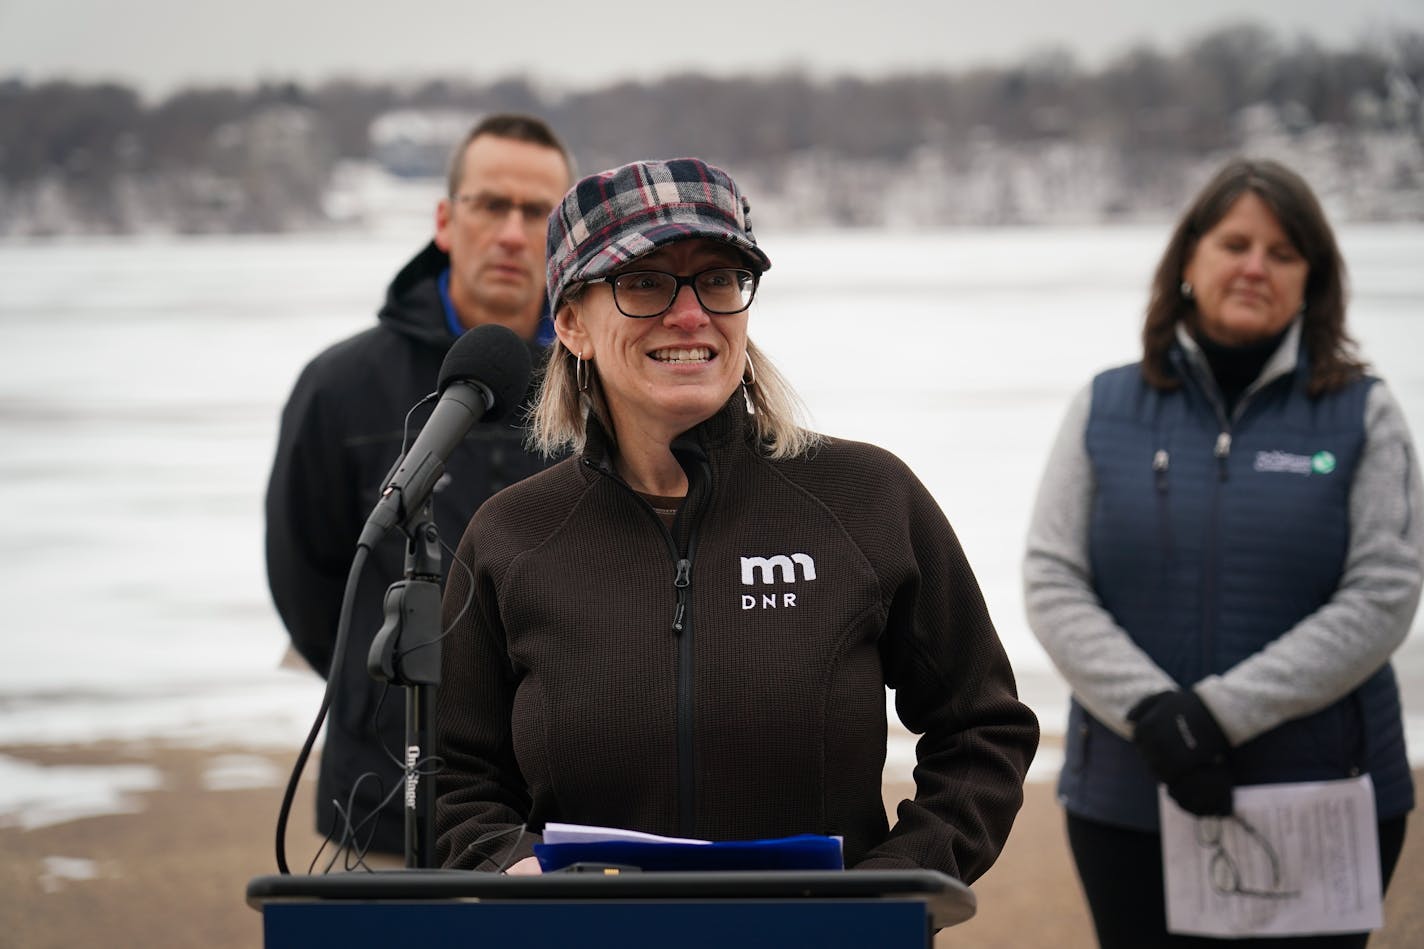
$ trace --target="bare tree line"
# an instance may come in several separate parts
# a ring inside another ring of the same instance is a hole
[[[567,140],[585,172],[640,157],[696,154],[732,169],[761,200],[759,214],[787,224],[935,226],[944,224],[1131,219],[1170,212],[1215,160],[1244,151],[1275,155],[1298,166],[1345,217],[1424,219],[1424,34],[1409,33],[1335,52],[1301,39],[1287,44],[1260,27],[1242,25],[1209,32],[1172,54],[1142,46],[1091,72],[1064,53],[1046,53],[1011,67],[821,80],[796,71],[734,79],[687,74],[575,92],[551,92],[519,76],[485,84],[448,79],[404,85],[369,79],[183,90],[153,104],[120,84],[0,82],[0,234],[273,231],[330,225],[326,197],[341,164],[382,160],[372,124],[391,113],[476,115],[505,109],[546,116]],[[403,169],[405,173],[438,172],[439,157]]]

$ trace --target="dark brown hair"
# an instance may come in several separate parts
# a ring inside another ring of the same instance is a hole
[[[1236,159],[1222,167],[1197,196],[1178,223],[1161,258],[1153,280],[1143,333],[1143,375],[1148,383],[1160,389],[1173,389],[1181,384],[1167,357],[1175,340],[1175,326],[1192,313],[1195,303],[1182,294],[1183,270],[1201,238],[1221,221],[1238,199],[1248,191],[1256,195],[1275,215],[1284,233],[1309,266],[1304,296],[1303,339],[1310,361],[1308,390],[1312,396],[1334,391],[1362,375],[1366,366],[1355,354],[1355,344],[1345,329],[1346,274],[1334,234],[1314,193],[1300,176],[1276,161]]]
[[[473,126],[453,153],[449,165],[447,179],[449,196],[453,198],[457,195],[462,183],[465,153],[476,139],[487,136],[524,142],[554,149],[562,156],[571,180],[574,176],[574,163],[566,147],[545,121],[535,116],[515,113],[496,113],[486,117]]]

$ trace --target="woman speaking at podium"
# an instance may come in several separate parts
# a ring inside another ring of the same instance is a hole
[[[531,849],[546,821],[574,822],[709,840],[742,840],[807,833],[842,836],[846,867],[933,869],[970,883],[996,860],[1022,801],[1022,783],[1039,738],[1036,717],[1017,697],[1013,673],[957,537],[930,494],[900,460],[875,446],[822,436],[801,427],[795,393],[748,337],[749,310],[770,260],[753,236],[748,203],[728,174],[697,159],[637,162],[580,180],[549,218],[547,282],[557,335],[533,420],[533,439],[546,452],[574,449],[567,460],[498,494],[479,509],[460,544],[444,600],[443,680],[438,692],[437,859],[444,867],[538,872]],[[914,799],[901,801],[892,827],[882,801],[887,685],[903,725],[919,735]]]

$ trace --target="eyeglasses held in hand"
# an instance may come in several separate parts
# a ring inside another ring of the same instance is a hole
[[[469,207],[474,216],[483,223],[499,225],[505,222],[512,211],[518,211],[524,229],[532,233],[543,233],[547,226],[547,220],[553,206],[543,202],[534,201],[518,202],[507,196],[480,192],[482,193],[464,193],[453,196],[455,200]]]
[[[1235,815],[1227,817],[1204,817],[1197,820],[1196,828],[1198,845],[1212,849],[1208,870],[1211,885],[1219,894],[1269,898],[1288,898],[1298,896],[1299,890],[1282,890],[1280,859],[1274,847],[1264,835],[1244,818]],[[1244,885],[1243,875],[1240,867],[1223,842],[1223,824],[1230,822],[1242,829],[1244,835],[1238,839],[1245,841],[1247,847],[1254,845],[1265,859],[1269,877],[1268,888],[1257,888]]]
[[[660,316],[672,307],[682,287],[691,286],[700,305],[710,314],[725,315],[740,313],[748,308],[756,293],[759,278],[751,270],[721,267],[710,269],[688,276],[650,270],[626,272],[587,279],[583,284],[608,283],[611,287],[616,307],[624,316],[641,319]]]

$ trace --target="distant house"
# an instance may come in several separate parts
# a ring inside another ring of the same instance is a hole
[[[400,110],[385,113],[375,118],[369,126],[370,155],[382,168],[394,175],[405,178],[439,178],[446,174],[449,158],[454,148],[480,117],[466,112],[447,110]]]

